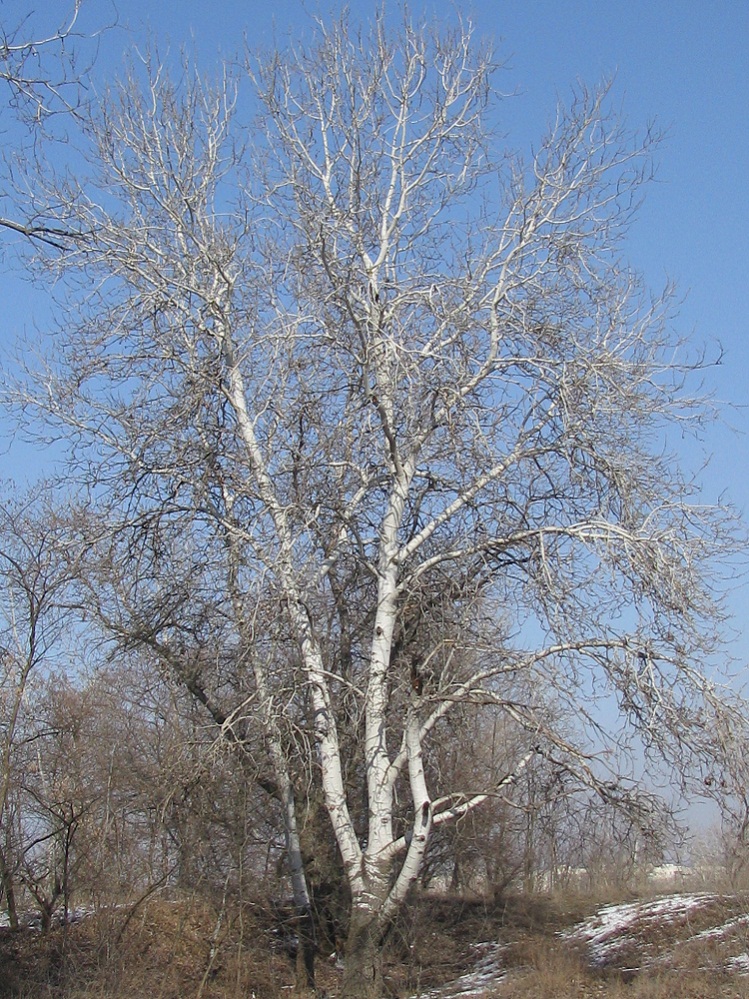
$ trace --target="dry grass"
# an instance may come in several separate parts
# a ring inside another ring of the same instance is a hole
[[[718,937],[704,931],[728,922],[747,912],[747,899],[734,896],[710,904],[687,917],[642,925],[626,935],[627,945],[616,949],[608,962],[594,966],[584,945],[576,945],[558,933],[569,925],[563,918],[555,931],[552,923],[539,931],[521,931],[514,936],[503,951],[503,962],[510,972],[506,979],[485,994],[485,999],[749,999],[749,979],[726,972],[726,956],[747,950],[746,930],[739,930],[731,948],[731,933]]]
[[[283,994],[282,987],[293,982],[292,961],[275,946],[271,923],[249,911],[237,910],[221,914],[203,899],[185,898],[171,901],[153,901],[134,910],[114,909],[45,935],[26,933],[15,935],[8,933],[0,940],[0,961],[5,974],[0,983],[0,995],[32,999],[136,999],[141,996],[150,999],[233,999],[254,994],[260,999],[276,999]]]
[[[486,999],[749,999],[749,983],[718,970],[706,971],[700,966],[680,968],[646,968],[638,972],[593,967],[586,961],[583,953],[572,948],[563,940],[537,935],[525,935],[508,948],[504,955],[507,965],[514,973],[486,994]]]
[[[610,962],[594,967],[584,944],[574,944],[559,934],[595,910],[600,900],[568,893],[550,898],[517,895],[489,901],[446,896],[419,898],[394,932],[387,963],[387,978],[392,996],[413,996],[452,981],[472,969],[477,957],[474,945],[480,941],[499,941],[506,978],[484,994],[488,999],[749,999],[749,980],[725,972],[727,958],[747,949],[747,924],[740,919],[749,909],[749,899],[736,897],[716,902],[684,919],[644,925],[633,936],[629,950],[622,948]],[[30,932],[0,935],[0,995],[22,999],[241,999],[279,999],[290,994],[294,968],[276,933],[278,915],[267,904],[219,909],[198,896],[171,900],[154,900],[133,909],[114,909],[44,936]],[[318,963],[318,985],[335,997],[339,973],[323,957]],[[720,937],[704,930],[733,920],[736,926]]]

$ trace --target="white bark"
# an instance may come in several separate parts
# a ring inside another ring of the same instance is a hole
[[[323,786],[327,806],[346,869],[352,884],[356,884],[359,878],[361,851],[353,829],[345,792],[335,717],[331,707],[328,684],[319,647],[314,637],[309,613],[295,578],[292,551],[292,541],[285,512],[278,501],[248,413],[244,383],[234,353],[229,331],[225,331],[221,339],[221,348],[228,370],[226,395],[236,415],[241,437],[247,451],[251,469],[257,481],[262,501],[270,512],[276,532],[278,548],[276,568],[288,606],[288,610],[296,638],[299,643],[308,677],[315,718],[315,732],[319,748]]]
[[[613,799],[616,795],[579,744],[556,722],[574,707],[582,728],[597,724],[591,689],[618,699],[636,729],[666,753],[711,751],[694,709],[695,698],[715,702],[697,662],[712,649],[719,609],[709,587],[714,561],[734,544],[724,513],[692,505],[688,486],[653,442],[695,404],[683,395],[664,303],[645,294],[616,254],[649,167],[650,142],[639,143],[603,110],[607,95],[580,92],[527,163],[492,159],[485,121],[492,61],[473,50],[468,32],[441,40],[406,27],[394,43],[379,22],[359,52],[341,27],[320,30],[317,46],[251,71],[266,133],[246,134],[232,120],[236,99],[230,82],[212,91],[187,72],[180,90],[155,69],[146,95],[130,80],[122,104],[107,103],[90,125],[100,175],[65,193],[79,229],[93,234],[56,262],[78,308],[62,317],[61,351],[21,400],[71,436],[76,468],[96,468],[93,494],[109,511],[124,553],[146,550],[135,602],[167,643],[194,637],[178,618],[190,607],[201,626],[232,537],[235,604],[257,602],[281,649],[254,678],[273,754],[300,757],[312,737],[325,801],[351,890],[358,940],[370,947],[418,875],[433,829],[477,807],[498,788],[428,787],[425,763],[451,710],[496,710],[525,739],[499,785],[506,795],[532,758],[527,743],[537,737],[554,764]],[[287,748],[273,733],[282,689],[298,743]],[[287,827],[294,829],[292,796],[287,797]],[[254,151],[240,161],[243,138]]]

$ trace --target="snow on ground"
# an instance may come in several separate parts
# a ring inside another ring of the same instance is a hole
[[[709,893],[691,893],[670,895],[650,900],[604,906],[590,918],[564,934],[565,939],[587,943],[590,958],[594,964],[605,965],[617,952],[632,945],[632,933],[636,926],[639,935],[650,928],[672,920],[680,920],[695,910],[717,901],[719,896]]]
[[[676,951],[695,942],[721,947],[721,966],[734,974],[749,975],[749,955],[746,951],[749,928],[749,912],[735,912],[741,905],[740,897],[731,898],[707,892],[672,894],[652,899],[604,906],[587,919],[559,935],[564,940],[584,945],[593,964],[603,966],[614,962],[623,954],[637,959],[640,967],[664,960],[679,958]],[[474,963],[470,971],[445,985],[419,994],[420,999],[468,999],[482,996],[508,976],[502,962],[503,944],[491,941],[473,943]],[[680,929],[679,933],[663,939],[667,952],[653,950],[650,954],[644,945],[654,938],[657,945],[663,929],[669,922]],[[91,914],[95,910],[81,907],[68,912],[68,922],[75,922]],[[695,933],[690,930],[690,921],[699,914],[703,928]],[[27,917],[21,921],[30,929],[40,929],[40,921]],[[705,922],[711,918],[710,907],[718,923],[705,927]],[[0,913],[0,926],[8,926],[7,915]],[[733,906],[733,914],[727,919],[726,905]]]
[[[745,953],[731,958],[727,963],[728,970],[741,975],[749,975],[749,954]]]
[[[724,943],[740,953],[725,953],[721,963],[727,972],[749,976],[749,953],[745,952],[749,913],[737,915],[696,933],[689,932],[690,918],[713,905],[720,914],[721,904],[729,901],[719,894],[705,893],[680,893],[647,900],[604,906],[593,915],[561,935],[562,939],[586,945],[591,962],[601,967],[615,960],[624,951],[641,958],[640,966],[673,957],[675,950],[694,941]],[[502,946],[491,942],[473,944],[477,961],[472,971],[441,987],[420,994],[420,999],[466,999],[480,996],[506,978],[508,973],[502,966]],[[681,938],[668,940],[668,953],[658,953],[649,958],[643,943],[663,929],[670,922],[688,930]],[[709,912],[703,912],[704,918],[709,918]]]
[[[491,942],[473,943],[473,949],[479,958],[472,971],[439,988],[419,993],[419,999],[466,999],[473,996],[481,996],[507,976],[501,965],[501,946]]]
[[[51,921],[52,925],[57,926],[76,923],[87,917],[95,915],[98,910],[92,906],[81,906],[68,909],[67,917],[61,909],[52,914]],[[22,928],[33,930],[40,930],[42,926],[42,914],[35,910],[19,913],[19,923]],[[0,928],[9,928],[11,924],[6,910],[0,913]],[[114,906],[111,908],[121,908],[125,906]]]
[[[632,970],[658,964],[679,965],[681,957],[696,946],[704,967],[721,968],[734,974],[749,975],[749,955],[747,951],[747,928],[749,924],[749,913],[735,911],[743,904],[740,896],[729,897],[705,892],[672,894],[651,900],[606,906],[577,926],[563,934],[563,938],[587,944],[588,957],[594,965],[603,966],[614,963],[621,957],[636,964]],[[704,927],[699,930],[692,928],[692,920]],[[669,934],[669,923],[674,928]],[[704,926],[713,919],[713,925]],[[701,945],[709,945],[701,951]]]
[[[740,930],[749,923],[749,914],[745,914],[732,918],[717,926],[709,928],[695,935],[692,939],[708,941],[724,939],[736,930]]]

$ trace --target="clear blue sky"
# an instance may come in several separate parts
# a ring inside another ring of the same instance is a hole
[[[705,499],[714,501],[723,492],[749,515],[749,411],[744,410],[749,356],[747,293],[749,289],[749,8],[748,0],[481,0],[448,4],[410,0],[413,19],[471,19],[479,36],[493,39],[506,68],[497,80],[502,90],[519,95],[502,104],[502,126],[511,147],[526,148],[541,135],[559,97],[566,98],[575,80],[592,85],[614,74],[614,95],[633,127],[655,122],[669,132],[659,154],[657,179],[650,188],[628,248],[630,259],[656,289],[672,278],[684,297],[678,328],[698,341],[721,342],[726,353],[723,364],[709,373],[709,385],[718,397],[736,408],[727,411],[727,420],[739,433],[718,425],[710,429],[707,444],[713,462],[706,480]],[[262,48],[309,31],[311,15],[336,16],[342,5],[298,0],[225,0],[220,5],[202,0],[85,0],[80,24],[84,31],[98,28],[118,18],[120,27],[103,34],[93,76],[101,81],[116,73],[133,46],[142,47],[150,35],[173,54],[186,44],[205,69],[210,70],[220,55],[231,57],[247,41]],[[13,253],[0,253],[0,345],[7,346],[41,303],[14,273]],[[72,5],[63,0],[0,0],[0,19],[4,27],[15,25],[32,11],[29,23],[49,25]],[[355,0],[349,4],[354,19],[368,18],[379,5]],[[5,475],[25,473],[7,456]]]

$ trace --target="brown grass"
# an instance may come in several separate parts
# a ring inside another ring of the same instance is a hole
[[[747,948],[747,926],[738,921],[733,941],[693,935],[749,911],[749,900],[735,896],[693,913],[688,919],[645,926],[628,952],[620,951],[605,967],[592,967],[585,945],[574,945],[559,933],[594,911],[600,900],[567,893],[552,897],[512,895],[490,901],[447,896],[418,898],[393,932],[387,963],[387,979],[392,996],[413,996],[451,981],[473,969],[478,941],[500,942],[506,978],[484,994],[489,999],[749,999],[749,979],[725,973],[726,958]],[[153,900],[134,908],[115,908],[46,935],[29,932],[0,934],[0,996],[21,999],[241,999],[277,999],[289,995],[295,969],[276,932],[279,914],[268,905],[229,906],[222,911],[204,898],[183,896],[172,900]],[[336,993],[339,973],[322,955],[318,963],[318,985],[333,997]]]
[[[626,972],[620,969],[593,968],[585,960],[584,955],[561,940],[537,935],[525,935],[509,948],[505,954],[507,965],[515,972],[486,995],[486,999],[706,999],[747,999],[749,995],[749,982],[717,970],[707,971],[698,966],[682,968],[646,968],[638,972]]]
[[[725,957],[747,949],[746,933],[739,930],[732,949],[726,940],[712,937],[694,938],[703,930],[723,923],[747,911],[747,899],[733,896],[720,900],[679,919],[647,924],[633,934],[632,943],[627,947],[616,950],[605,966],[592,966],[585,945],[574,945],[553,929],[553,921],[538,930],[518,932],[503,951],[504,963],[510,972],[507,979],[486,993],[486,999],[644,999],[749,999],[749,979],[726,972]],[[563,917],[556,929],[562,929],[569,924]]]
[[[258,999],[276,999],[283,994],[282,987],[293,982],[293,969],[290,958],[276,948],[269,919],[261,919],[252,911],[235,910],[221,914],[206,901],[192,897],[171,901],[153,901],[134,910],[118,909],[104,912],[73,925],[42,935],[33,933],[7,934],[0,940],[0,962],[6,973],[0,984],[0,995],[31,999],[136,999],[141,996],[150,999],[224,999],[245,998],[254,992]]]

